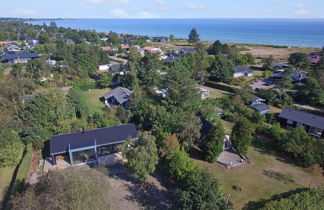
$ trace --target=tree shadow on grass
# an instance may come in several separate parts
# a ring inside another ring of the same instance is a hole
[[[177,203],[173,194],[172,190],[165,190],[170,188],[164,188],[159,189],[154,183],[149,182],[142,185],[135,179],[130,175],[126,168],[123,164],[116,164],[108,167],[108,176],[114,178],[124,180],[129,183],[125,184],[127,190],[132,194],[124,198],[130,201],[136,202],[145,207],[145,209],[176,209]],[[164,174],[160,174],[158,165],[156,172],[151,176],[155,179],[163,186],[169,185],[165,178]]]
[[[268,170],[263,170],[263,175],[264,175],[272,179],[273,179],[283,182],[287,184],[290,183],[294,183],[294,180],[288,176],[276,171]]]
[[[126,197],[127,200],[137,202],[143,206],[147,209],[156,209],[160,210],[167,209],[177,209],[174,205],[173,199],[170,194],[169,191],[165,190],[158,189],[155,185],[151,183],[148,183],[143,186],[137,185],[126,185],[127,189],[131,192],[131,195]]]

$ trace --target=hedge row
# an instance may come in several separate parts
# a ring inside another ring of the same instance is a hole
[[[212,88],[214,88],[225,91],[233,93],[236,93],[238,90],[238,88],[224,84],[211,81],[207,81],[206,83],[205,81],[205,86]]]

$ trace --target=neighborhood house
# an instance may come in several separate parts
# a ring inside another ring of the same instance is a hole
[[[250,67],[246,66],[237,66],[235,70],[235,72],[233,76],[235,78],[247,76],[247,77],[251,77],[252,75],[252,71]]]
[[[319,116],[305,112],[287,108],[280,113],[279,118],[283,119],[283,123],[287,126],[288,129],[294,127],[300,127],[304,126],[307,132],[311,135],[317,137],[323,137],[324,135],[324,117]]]
[[[56,165],[58,161],[62,159],[69,160],[70,164],[73,165],[77,164],[94,163],[98,161],[98,157],[118,152],[117,146],[125,142],[130,138],[133,140],[137,140],[137,132],[134,124],[125,124],[121,125],[90,130],[72,133],[63,134],[57,135],[52,137],[50,141],[50,155],[52,159],[53,164]]]
[[[126,88],[122,87],[118,87],[107,93],[102,97],[106,106],[109,107],[117,105],[123,105],[126,109],[128,106],[127,102],[131,99],[132,91]]]
[[[19,54],[6,54],[2,56],[2,63],[7,64],[26,63],[27,63],[29,59],[34,59],[39,57],[39,55],[35,53],[21,53]]]

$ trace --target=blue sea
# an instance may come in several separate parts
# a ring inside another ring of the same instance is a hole
[[[324,19],[64,19],[55,21],[58,26],[63,27],[69,27],[75,29],[82,29],[95,30],[99,32],[107,32],[111,31],[119,33],[123,33],[139,35],[158,36],[168,36],[173,33],[176,38],[187,38],[191,29],[195,27],[200,35],[201,40],[210,41],[219,40],[223,42],[243,43],[264,44],[287,46],[303,46],[320,47],[324,46]],[[43,24],[44,21],[29,21],[29,23],[36,24]],[[49,25],[50,21],[45,21],[46,24]]]

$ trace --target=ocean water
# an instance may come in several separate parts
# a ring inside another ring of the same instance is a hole
[[[219,40],[223,42],[243,43],[264,44],[291,46],[303,46],[320,47],[324,46],[324,19],[64,19],[55,21],[58,26],[65,27],[69,27],[75,29],[84,29],[95,30],[99,32],[107,32],[111,31],[119,33],[124,33],[140,35],[157,36],[168,36],[173,33],[176,38],[187,38],[191,29],[195,27],[200,35],[201,40],[210,41]],[[43,24],[44,21],[29,21],[32,24]],[[44,22],[49,25],[50,21]]]

